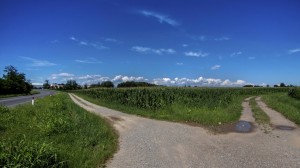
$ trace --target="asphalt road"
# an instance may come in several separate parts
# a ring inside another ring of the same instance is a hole
[[[52,90],[45,90],[39,89],[38,91],[41,93],[33,95],[26,96],[22,96],[6,98],[1,98],[0,101],[0,105],[4,105],[9,107],[13,107],[17,105],[31,102],[33,97],[36,99],[38,98],[42,98],[49,95],[52,95],[56,92]]]

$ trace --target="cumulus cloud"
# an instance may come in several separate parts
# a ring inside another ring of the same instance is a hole
[[[205,57],[209,55],[208,53],[205,53],[201,51],[197,52],[190,51],[188,52],[183,53],[186,55],[184,56],[198,57]]]
[[[169,17],[165,15],[150,11],[142,10],[140,11],[139,12],[139,13],[147,17],[153,17],[157,19],[160,23],[166,23],[172,26],[178,26],[179,24],[176,20],[172,19]]]
[[[170,78],[168,77],[151,79],[151,80],[141,76],[133,76],[119,75],[112,77],[108,77],[100,75],[95,74],[93,75],[88,75],[90,74],[80,76],[76,76],[73,74],[63,72],[65,73],[53,74],[52,74],[50,78],[52,81],[50,82],[55,82],[57,83],[64,82],[71,79],[78,81],[76,82],[82,85],[87,84],[89,84],[88,85],[106,81],[111,81],[116,85],[120,83],[130,81],[143,82],[147,82],[152,83],[157,85],[172,86],[189,86],[210,87],[238,87],[243,86],[247,84],[251,84],[243,80],[230,81],[229,79],[224,80],[212,78],[206,78],[202,77],[194,78]]]
[[[54,80],[58,79],[63,78],[64,81],[68,79],[74,79],[75,75],[70,73],[68,73],[62,72],[64,73],[55,74],[51,74],[50,79]]]
[[[142,53],[152,53],[161,55],[164,54],[175,54],[176,52],[175,50],[170,48],[168,49],[160,48],[162,49],[157,49],[146,47],[138,46],[134,46],[130,49],[133,51],[139,52]]]
[[[211,67],[211,70],[215,70],[220,69],[221,65],[215,65]]]
[[[27,64],[28,66],[33,67],[46,67],[53,66],[57,65],[57,64],[50,62],[46,60],[41,60],[29,57],[19,57],[31,63]]]
[[[299,52],[300,52],[300,48],[295,48],[297,49],[292,49],[288,51],[289,54],[293,54]]]
[[[220,79],[208,78],[200,77],[195,79],[185,78],[173,78],[175,79],[167,78],[158,78],[153,80],[153,83],[158,85],[175,86],[204,86],[210,87],[229,86],[242,86],[246,84],[247,83],[243,80],[231,81],[227,79],[223,81]]]

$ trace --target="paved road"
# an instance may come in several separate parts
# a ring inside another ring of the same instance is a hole
[[[178,123],[174,123],[165,121],[159,121],[126,114],[120,112],[95,105],[71,94],[71,98],[79,105],[89,111],[107,118],[113,125],[119,133],[120,137],[119,141],[120,149],[106,165],[109,168],[116,168],[120,167],[129,168],[159,168],[178,168],[207,168],[205,167],[216,168],[222,167],[227,168],[250,168],[254,167],[269,168],[279,168],[283,167],[296,168],[300,167],[300,131],[298,127],[291,131],[279,130],[275,128],[271,132],[267,134],[260,130],[253,117],[251,108],[249,106],[249,98],[242,103],[243,109],[241,119],[247,122],[254,122],[255,130],[249,133],[239,133],[217,134],[215,135],[200,127],[195,127]]]
[[[22,96],[6,98],[1,98],[0,101],[0,105],[4,105],[9,107],[13,107],[20,104],[27,103],[31,102],[33,96],[36,100],[36,98],[42,98],[49,95],[52,95],[56,92],[52,90],[37,90],[41,93],[38,94],[26,96]]]

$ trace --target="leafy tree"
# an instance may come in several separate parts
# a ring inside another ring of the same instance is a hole
[[[242,87],[253,87],[253,85],[245,85]]]
[[[155,86],[157,85],[145,82],[140,82],[130,81],[126,81],[128,82],[124,82],[117,85],[117,87],[150,87]]]
[[[114,86],[113,82],[109,81],[104,81],[106,82],[102,82],[100,86],[103,87],[109,88],[113,88]]]
[[[50,87],[50,85],[49,80],[45,80],[45,81],[43,85],[44,90],[45,89],[49,89]]]
[[[278,85],[274,85],[274,87],[280,87]]]
[[[285,87],[287,86],[283,83],[280,83],[280,87]]]
[[[2,79],[1,80],[0,84],[1,94],[27,94],[31,92],[32,86],[30,82],[31,81],[26,80],[25,74],[23,73],[19,73],[17,69],[14,67],[10,65],[10,66],[5,67],[4,72],[5,72]]]
[[[77,84],[76,80],[68,80],[64,87],[66,91],[67,90],[74,90],[82,88],[80,86],[80,85]]]

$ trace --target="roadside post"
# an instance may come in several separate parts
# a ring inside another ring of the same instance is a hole
[[[35,101],[33,96],[32,99],[32,105],[34,105],[34,101]]]

